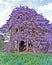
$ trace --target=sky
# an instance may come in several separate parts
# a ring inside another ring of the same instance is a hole
[[[1,27],[8,21],[5,21],[9,19],[9,16],[14,8],[17,7],[21,6],[19,5],[24,6],[28,6],[30,8],[35,9],[38,13],[42,14],[45,18],[48,18],[46,19],[50,21],[51,24],[52,22],[52,0],[0,0],[0,27]]]

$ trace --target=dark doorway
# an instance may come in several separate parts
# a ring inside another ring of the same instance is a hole
[[[25,46],[26,46],[24,41],[21,41],[19,45],[19,51],[24,51],[25,50]]]

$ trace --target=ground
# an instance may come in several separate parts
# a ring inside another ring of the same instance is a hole
[[[3,52],[4,53],[0,52],[0,65],[52,65],[52,54],[15,54]]]

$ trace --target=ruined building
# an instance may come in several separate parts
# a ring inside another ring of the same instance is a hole
[[[8,29],[6,30],[10,32],[10,42],[13,47],[15,46],[13,46],[15,43],[16,47],[15,47],[18,52],[29,51],[27,52],[38,53],[43,53],[52,52],[52,24],[49,24],[49,21],[40,14],[39,14],[33,9],[31,9],[27,7],[18,7],[14,9],[11,14],[9,20],[8,18],[7,23],[1,28],[6,28],[3,30]]]

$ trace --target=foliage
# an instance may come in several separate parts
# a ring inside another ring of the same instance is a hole
[[[2,28],[3,31],[7,32],[7,31],[10,31],[11,32],[11,28],[14,27],[16,31],[16,33],[12,35],[12,37],[11,37],[11,43],[14,43],[15,41],[18,41],[19,42],[23,38],[26,40],[28,39],[28,43],[30,41],[31,44],[33,44],[33,45],[37,45],[37,48],[39,46],[40,47],[40,45],[43,46],[40,49],[43,49],[44,50],[46,49],[48,53],[51,50],[52,53],[52,47],[51,46],[52,46],[51,42],[52,43],[52,24],[49,24],[49,21],[40,14],[37,13],[34,9],[31,9],[27,7],[18,7],[13,10],[10,16],[9,20],[7,20],[7,23]],[[13,32],[15,32],[14,30]],[[19,31],[19,32],[18,31]],[[18,33],[17,33],[18,32]],[[24,37],[25,37],[25,38]]]
[[[5,46],[9,43],[7,42],[2,42],[1,46],[0,47],[0,51],[5,49]]]

